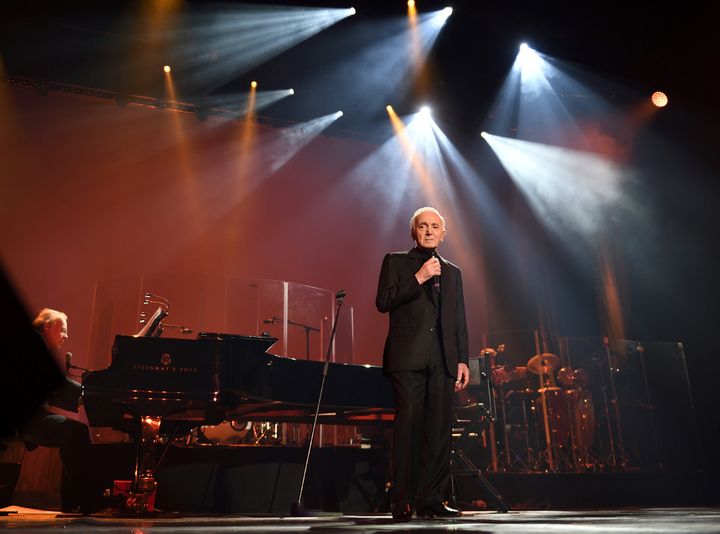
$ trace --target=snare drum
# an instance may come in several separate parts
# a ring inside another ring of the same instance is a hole
[[[518,382],[527,379],[527,368],[523,366],[513,367],[506,365],[495,367],[492,371],[492,384],[497,387],[508,384],[512,382]]]

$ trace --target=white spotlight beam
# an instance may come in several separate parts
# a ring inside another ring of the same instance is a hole
[[[452,12],[452,8],[445,8],[445,9],[425,14],[419,15],[418,18],[417,30],[419,34],[422,54],[426,55],[432,47],[444,25]]]
[[[186,32],[179,32],[179,61],[189,73],[187,80],[207,86],[219,85],[231,78],[241,74],[318,33],[354,13],[353,9],[298,8],[286,7],[238,6],[212,16],[204,15],[189,21],[191,29]]]
[[[540,220],[559,236],[580,235],[587,238],[600,234],[610,219],[617,217],[619,211],[629,208],[625,203],[630,202],[623,194],[630,175],[628,170],[596,154],[498,136],[485,133],[483,137],[489,144]]]
[[[320,117],[283,129],[278,140],[273,145],[270,149],[271,171],[276,172],[301,150],[324,130],[343,115],[342,110],[337,112]]]
[[[246,113],[249,96],[248,92],[238,94],[229,94],[203,98],[194,99],[193,104],[198,107],[206,110],[214,115],[221,115],[227,118],[238,118]],[[254,111],[257,112],[270,106],[278,101],[291,96],[293,93],[289,90],[274,90],[270,91],[259,91],[255,93]]]

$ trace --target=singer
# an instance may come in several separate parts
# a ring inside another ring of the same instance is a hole
[[[456,266],[437,255],[436,250],[446,235],[445,219],[434,207],[422,207],[415,212],[410,221],[410,233],[417,246],[408,251],[387,254],[383,259],[375,305],[381,313],[389,313],[389,330],[383,354],[383,368],[393,385],[396,405],[393,446],[392,513],[394,521],[410,521],[415,508],[418,518],[451,517],[460,515],[460,511],[448,506],[445,501],[450,479],[449,467],[451,440],[453,392],[465,388],[469,382],[468,355],[468,340],[461,273]]]

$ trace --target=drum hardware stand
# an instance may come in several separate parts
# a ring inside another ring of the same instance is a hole
[[[516,392],[510,391],[501,400],[503,423],[503,433],[505,441],[506,470],[511,471],[518,471],[525,472],[537,470],[536,462],[533,457],[533,450],[530,444],[528,415],[527,414],[526,399],[521,398],[522,425],[525,447],[522,452],[518,451],[514,452],[511,447],[511,438],[510,433],[513,426],[521,426],[508,421],[506,407],[507,400]],[[526,456],[526,461],[522,457],[523,452]]]
[[[538,452],[540,449],[540,445],[539,445],[537,432],[533,432],[533,435],[535,443],[535,448],[531,447],[530,438],[530,423],[528,415],[527,401],[524,399],[522,406],[522,412],[525,435],[525,441],[527,457],[527,469],[530,471],[541,471],[539,464]]]
[[[618,398],[613,373],[613,369],[611,353],[609,347],[609,339],[606,335],[603,339],[609,374],[609,379],[612,403],[614,406],[615,417],[616,421],[618,446],[621,457],[620,467],[626,467],[627,462],[623,440],[621,424],[621,418]],[[618,452],[615,448],[610,419],[608,416],[608,426],[610,433],[610,443],[612,454],[611,461],[614,468],[618,466]]]
[[[664,467],[660,451],[658,435],[655,423],[654,404],[650,392],[644,360],[644,347],[639,341],[635,349],[639,355],[641,364],[643,379],[643,384],[648,404],[649,412],[649,418],[653,436],[653,440],[656,456],[658,463],[657,467],[662,471]]]
[[[698,420],[688,369],[686,357],[684,351],[684,346],[682,342],[677,342],[676,346],[683,363],[684,378],[686,383],[692,417],[694,432],[695,430],[696,450],[698,452],[702,450],[702,440],[700,426]],[[695,465],[701,470],[705,470],[705,465],[703,459],[704,455],[698,454],[697,457],[698,464]]]
[[[501,411],[503,426],[504,450],[506,467],[510,468],[512,463],[511,458],[509,428],[507,421],[507,417],[506,404],[503,385],[502,384],[497,388],[501,403]]]
[[[540,377],[540,396],[545,442],[546,447],[545,452],[545,458],[547,462],[548,468],[550,471],[554,471],[555,467],[552,447],[551,432],[549,422],[547,404],[547,391],[544,385],[543,376],[541,372]]]
[[[608,435],[608,441],[609,451],[603,446],[600,447],[602,458],[602,463],[601,468],[605,469],[605,462],[608,462],[614,469],[616,459],[612,425],[608,403],[607,386],[603,378],[602,368],[599,374],[601,382],[601,389],[603,397],[603,409]]]
[[[456,491],[455,476],[472,476],[476,478],[488,493],[494,497],[498,504],[498,513],[508,513],[511,509],[509,505],[491,483],[466,455],[462,449],[462,443],[467,440],[472,429],[477,427],[478,421],[473,421],[465,426],[461,435],[451,446],[451,502],[456,503]],[[481,374],[481,380],[485,380],[488,403],[487,407],[481,403],[476,403],[475,406],[482,407],[485,414],[484,420],[486,425],[496,419],[496,408],[493,395],[491,380],[490,359],[486,351],[484,357],[484,368]],[[456,463],[462,463],[465,469],[456,469]]]
[[[291,503],[291,515],[296,517],[309,515],[305,509],[302,500],[306,476],[308,467],[322,399],[323,392],[329,368],[329,362],[333,346],[334,339],[339,318],[339,315],[343,300],[346,294],[345,290],[340,290],[335,294],[336,302],[335,319],[332,330],[325,359],[322,378],[311,431],[308,443],[308,447],[297,501]]]
[[[310,359],[309,353],[310,353],[310,332],[316,332],[320,333],[320,329],[303,323],[287,320],[288,325],[297,327],[304,330],[305,334],[306,354],[306,359]],[[283,319],[279,317],[274,316],[263,320],[263,323],[270,325],[281,324],[283,323]]]

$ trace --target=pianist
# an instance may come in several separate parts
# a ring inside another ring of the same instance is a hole
[[[417,245],[409,251],[386,254],[382,265],[376,300],[377,310],[389,314],[389,330],[383,356],[383,366],[393,385],[396,407],[393,447],[392,512],[394,521],[410,521],[415,507],[419,518],[451,517],[460,515],[460,511],[446,505],[445,499],[450,479],[449,469],[451,438],[453,391],[463,389],[469,381],[468,358],[468,339],[460,269],[438,256],[436,250],[446,235],[445,220],[435,208],[423,207],[414,212],[410,222],[411,236]]]
[[[77,412],[80,393],[80,384],[66,377],[65,383],[49,397],[48,402],[41,406],[20,431],[27,448],[31,450],[38,446],[55,447],[59,448],[63,466],[61,478],[61,511],[72,512],[78,510],[82,513],[92,513],[104,507],[103,501],[98,484],[94,480],[90,459],[91,449],[88,427],[84,423],[56,412],[56,408]],[[60,348],[68,338],[68,322],[66,314],[56,310],[44,308],[33,321],[33,327],[40,334],[50,350],[57,356]]]

